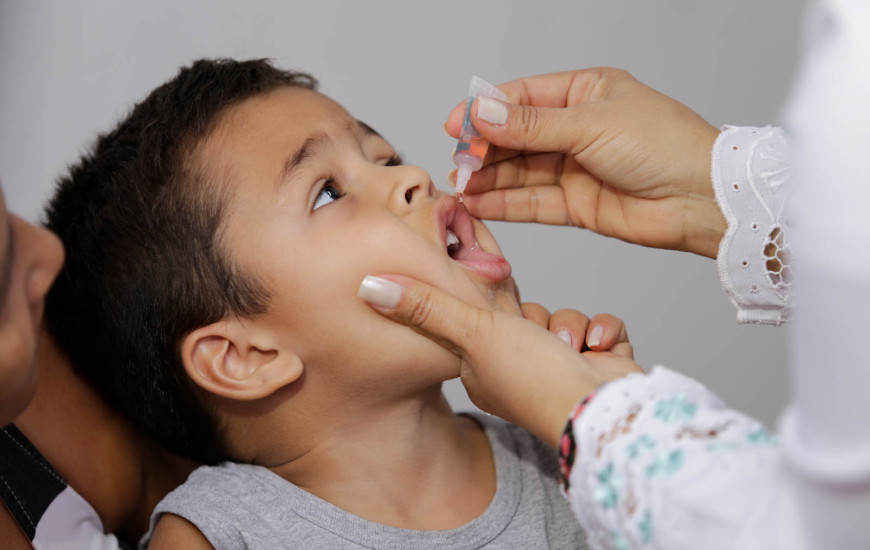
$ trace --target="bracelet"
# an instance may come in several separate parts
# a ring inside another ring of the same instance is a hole
[[[563,431],[560,441],[559,450],[559,463],[561,475],[561,479],[564,490],[567,494],[570,485],[569,480],[570,474],[574,464],[576,455],[576,443],[573,426],[575,421],[580,415],[584,409],[595,395],[597,391],[593,391],[575,407],[570,416]]]

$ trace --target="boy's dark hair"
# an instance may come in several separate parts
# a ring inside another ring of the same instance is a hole
[[[183,368],[179,352],[182,339],[193,330],[229,316],[247,317],[266,311],[270,295],[259,281],[239,271],[222,249],[219,236],[226,195],[191,158],[197,146],[209,135],[224,110],[249,98],[286,86],[316,90],[317,82],[308,74],[278,70],[266,60],[238,61],[223,59],[197,61],[155,90],[112,131],[99,137],[94,148],[62,179],[46,211],[46,226],[62,239],[68,259],[47,298],[45,319],[49,330],[76,369],[107,398],[152,437],[172,451],[210,465],[228,458],[215,415],[205,406]]]

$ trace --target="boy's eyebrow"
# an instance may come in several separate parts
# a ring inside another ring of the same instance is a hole
[[[319,131],[308,137],[295,153],[286,160],[278,182],[280,184],[288,180],[294,170],[296,170],[310,158],[320,149],[330,146],[332,142],[331,138],[325,132]]]
[[[373,128],[364,122],[360,120],[356,120],[356,124],[367,134],[376,136],[382,139],[384,139],[382,135]]]
[[[297,169],[316,153],[320,149],[328,147],[332,145],[332,140],[326,132],[318,131],[307,138],[299,149],[285,161],[283,169],[278,180],[279,185],[289,179],[293,172]],[[347,124],[348,130],[353,131],[355,125],[368,135],[373,135],[378,137],[384,139],[377,131],[367,124],[359,120],[355,120],[351,119]]]

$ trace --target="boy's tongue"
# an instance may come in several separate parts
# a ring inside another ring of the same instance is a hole
[[[511,274],[511,266],[502,256],[484,251],[478,247],[475,249],[467,249],[463,248],[454,258],[457,262],[487,278],[496,282],[500,282],[508,279]]]

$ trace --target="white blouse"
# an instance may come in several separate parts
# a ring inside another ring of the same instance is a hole
[[[756,421],[727,407],[703,385],[659,366],[648,375],[634,375],[605,385],[571,424],[576,451],[568,495],[576,514],[587,529],[593,549],[869,549],[870,543],[870,373],[865,356],[870,302],[870,188],[866,159],[870,153],[870,3],[863,0],[829,0],[810,5],[807,30],[808,48],[798,84],[785,115],[790,139],[794,146],[794,171],[790,179],[790,154],[781,129],[724,127],[713,151],[713,178],[718,201],[730,225],[717,257],[723,288],[738,310],[738,322],[778,324],[791,318],[794,302],[798,303],[790,336],[792,401],[781,417],[779,438]],[[788,209],[792,224],[787,224],[782,209],[791,184],[795,188]],[[799,272],[795,288],[793,267]]]

